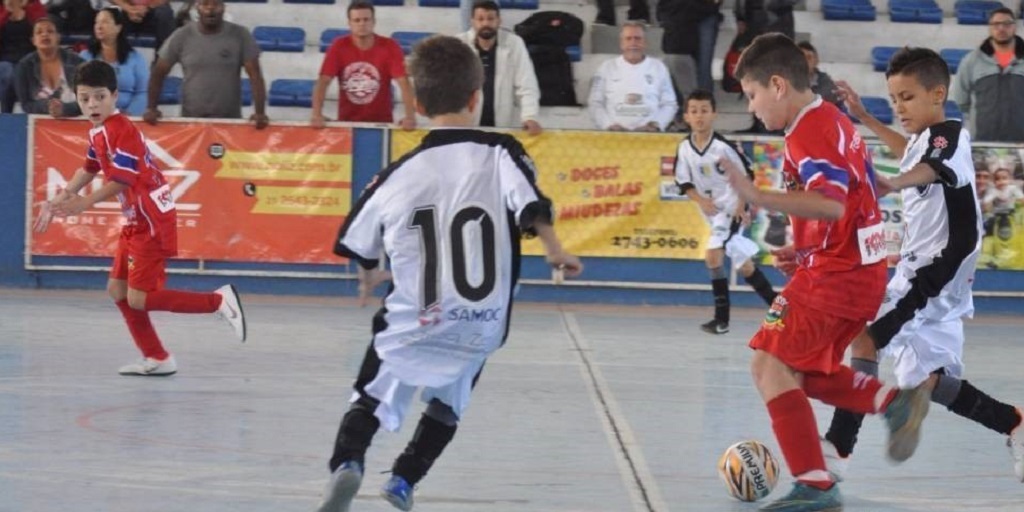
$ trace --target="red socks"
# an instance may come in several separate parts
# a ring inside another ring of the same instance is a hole
[[[831,405],[857,413],[866,414],[873,414],[884,410],[890,401],[894,398],[897,391],[894,387],[885,385],[876,378],[860,372],[856,372],[847,366],[841,366],[837,372],[831,375],[804,375],[803,388],[807,396]]]
[[[160,360],[166,359],[169,355],[163,347],[154,329],[147,312],[132,309],[128,304],[127,300],[116,301],[117,308],[121,311],[130,333],[137,346],[145,357]]]
[[[147,292],[145,303],[145,311],[167,311],[177,313],[213,313],[219,308],[222,297],[215,293],[195,293],[167,289]]]
[[[833,483],[827,472],[821,448],[816,421],[809,400],[802,389],[794,389],[776,397],[767,403],[768,412],[772,420],[772,426],[784,457],[791,472],[801,483],[824,490],[831,488]]]

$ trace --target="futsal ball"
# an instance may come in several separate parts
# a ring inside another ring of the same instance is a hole
[[[736,499],[746,502],[752,502],[765,497],[771,493],[778,481],[779,467],[778,462],[766,446],[758,441],[748,440],[731,445],[722,455],[718,463],[718,471],[720,476],[725,483],[729,494]]]

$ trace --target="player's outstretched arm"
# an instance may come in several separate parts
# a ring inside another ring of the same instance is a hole
[[[552,226],[546,223],[538,221],[534,225],[534,229],[544,248],[546,256],[546,260],[553,268],[563,272],[563,275],[567,277],[576,277],[583,271],[583,265],[579,258],[565,251]]]
[[[745,170],[727,158],[723,158],[718,162],[726,172],[733,188],[741,199],[752,205],[763,207],[775,211],[809,219],[837,220],[841,218],[845,211],[845,205],[839,201],[831,199],[815,191],[797,191],[784,193],[758,189],[749,179]]]
[[[939,175],[932,166],[926,163],[918,163],[908,172],[887,179],[888,186],[894,191],[901,190],[907,188],[925,185],[935,182],[939,180]]]
[[[112,198],[116,196],[128,188],[128,186],[123,184],[111,181],[96,191],[86,196],[74,194],[64,197],[59,201],[55,202],[51,205],[54,215],[64,216],[71,215],[76,215],[86,210],[99,202]]]
[[[907,140],[905,136],[890,128],[867,112],[859,96],[847,82],[839,79],[836,83],[836,94],[846,105],[848,110],[883,141],[895,155],[902,155],[905,151]]]

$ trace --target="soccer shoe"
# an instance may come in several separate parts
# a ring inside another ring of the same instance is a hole
[[[912,456],[920,440],[920,430],[923,420],[927,414],[930,402],[931,391],[924,383],[912,389],[900,389],[883,414],[889,428],[888,457],[897,462],[903,462]]]
[[[150,376],[168,376],[176,373],[176,363],[173,356],[169,356],[163,360],[158,360],[151,358],[144,358],[136,362],[121,367],[117,372],[121,375]]]
[[[391,505],[400,510],[407,512],[411,510],[413,506],[413,495],[414,489],[405,479],[397,475],[393,475],[383,486],[380,493]]]
[[[822,490],[796,481],[792,490],[784,497],[760,507],[759,511],[784,512],[840,512],[843,507],[841,494],[839,492],[838,485],[833,485],[829,490]]]
[[[237,292],[233,285],[228,284],[213,292],[223,297],[221,303],[216,313],[231,325],[237,337],[243,342],[246,340],[246,325],[244,315]]]
[[[830,474],[835,482],[842,482],[848,470],[849,460],[849,456],[845,457],[840,456],[835,446],[825,438],[821,438],[821,446],[826,465],[826,469]]]
[[[1010,434],[1007,440],[1007,445],[1010,450],[1014,460],[1014,469],[1017,479],[1024,484],[1024,412],[1019,407],[1017,410],[1018,414],[1022,419],[1022,423],[1017,426]]]
[[[330,479],[325,488],[323,500],[317,509],[317,512],[349,512],[351,504],[360,487],[364,470],[362,464],[356,461],[348,461],[343,463],[333,472]]]
[[[729,328],[728,323],[722,322],[718,320],[712,320],[706,323],[701,324],[700,328],[705,332],[712,334],[724,334],[729,332]]]

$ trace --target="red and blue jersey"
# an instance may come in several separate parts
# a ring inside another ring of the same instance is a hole
[[[139,255],[171,257],[177,254],[177,244],[176,231],[177,225],[175,205],[169,185],[160,170],[155,166],[142,134],[127,117],[119,113],[115,113],[106,119],[102,125],[89,131],[89,144],[84,169],[92,173],[102,172],[105,182],[116,182],[128,187],[118,195],[126,221],[123,233],[129,237],[129,250]]]
[[[884,225],[875,190],[875,173],[867,148],[851,121],[833,105],[818,98],[801,112],[785,134],[786,154],[783,170],[787,190],[813,191],[845,205],[844,215],[839,220],[811,219],[791,216],[795,248],[800,266],[787,286],[787,298],[803,303],[807,306],[846,318],[867,320],[873,319],[883,299],[886,280]]]

